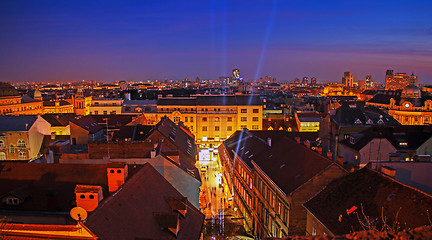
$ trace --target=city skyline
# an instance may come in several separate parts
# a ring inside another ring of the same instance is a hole
[[[276,77],[278,81],[292,81],[297,77],[316,77],[319,82],[340,82],[344,72],[353,72],[354,81],[363,80],[370,74],[375,82],[384,83],[386,70],[389,66],[397,72],[419,75],[419,84],[432,84],[432,44],[431,19],[428,14],[432,8],[432,4],[426,1],[405,3],[389,1],[374,2],[370,1],[352,2],[333,1],[324,3],[316,1],[298,3],[277,1],[233,2],[211,0],[206,2],[139,2],[119,3],[71,1],[39,1],[35,3],[20,1],[0,2],[0,32],[3,36],[0,40],[0,81],[20,82],[27,81],[74,81],[83,79],[109,82],[120,80],[132,81],[194,78],[198,76],[202,79],[216,79],[220,76],[230,76],[232,68],[238,68],[246,81],[257,81],[259,77],[268,76]]]

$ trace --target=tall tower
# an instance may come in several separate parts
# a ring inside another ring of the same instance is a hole
[[[316,77],[312,77],[311,80],[311,85],[316,85],[317,83],[317,78]]]
[[[309,82],[308,77],[303,77],[302,81],[302,85],[307,86]]]
[[[344,72],[344,77],[342,79],[342,83],[347,87],[353,87],[353,76],[351,72]]]
[[[236,68],[232,70],[232,75],[234,80],[237,81],[240,79],[239,70],[240,69],[236,69]]]

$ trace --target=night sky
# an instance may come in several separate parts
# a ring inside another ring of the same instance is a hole
[[[211,79],[230,74],[232,68],[239,68],[241,74],[248,82],[269,74],[281,81],[291,81],[296,77],[318,77],[318,82],[329,81],[340,82],[344,71],[352,71],[356,80],[361,80],[370,73],[376,81],[383,82],[386,69],[390,66],[397,72],[416,73],[421,84],[432,84],[432,1],[399,1],[395,0],[353,1],[291,1],[285,0],[239,1],[217,0],[183,1],[142,0],[138,1],[75,1],[64,0],[42,1],[0,0],[0,81],[56,81],[95,80],[101,81],[182,79],[187,76],[193,81],[197,75],[202,79]]]

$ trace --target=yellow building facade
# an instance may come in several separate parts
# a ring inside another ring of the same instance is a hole
[[[214,148],[232,135],[236,131],[245,128],[252,130],[262,130],[262,114],[263,108],[258,95],[198,95],[189,97],[165,97],[158,100],[156,117],[157,121],[166,116],[176,123],[182,122],[195,136],[195,140],[199,147],[204,148]]]
[[[28,96],[21,97],[16,89],[8,83],[0,82],[0,115],[32,115],[43,114],[43,106],[42,101],[34,99]]]

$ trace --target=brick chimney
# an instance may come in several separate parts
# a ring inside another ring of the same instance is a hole
[[[342,156],[337,156],[337,160],[336,158],[337,163],[340,163],[338,164],[343,165],[343,161],[344,157]]]
[[[77,206],[80,207],[84,208],[87,212],[90,212],[97,208],[99,203],[103,198],[103,193],[102,188],[101,186],[87,185],[76,185],[75,189],[76,201]]]
[[[304,145],[308,148],[310,148],[311,144],[308,140],[304,142]]]
[[[300,139],[301,141],[300,137],[295,137],[295,141],[300,144]]]
[[[107,174],[109,191],[110,193],[115,191],[122,185],[123,185],[128,175],[128,171],[127,164],[125,163],[117,163],[111,162],[107,164]]]
[[[333,154],[332,152],[327,152],[327,159],[328,157],[331,161],[332,160]]]

